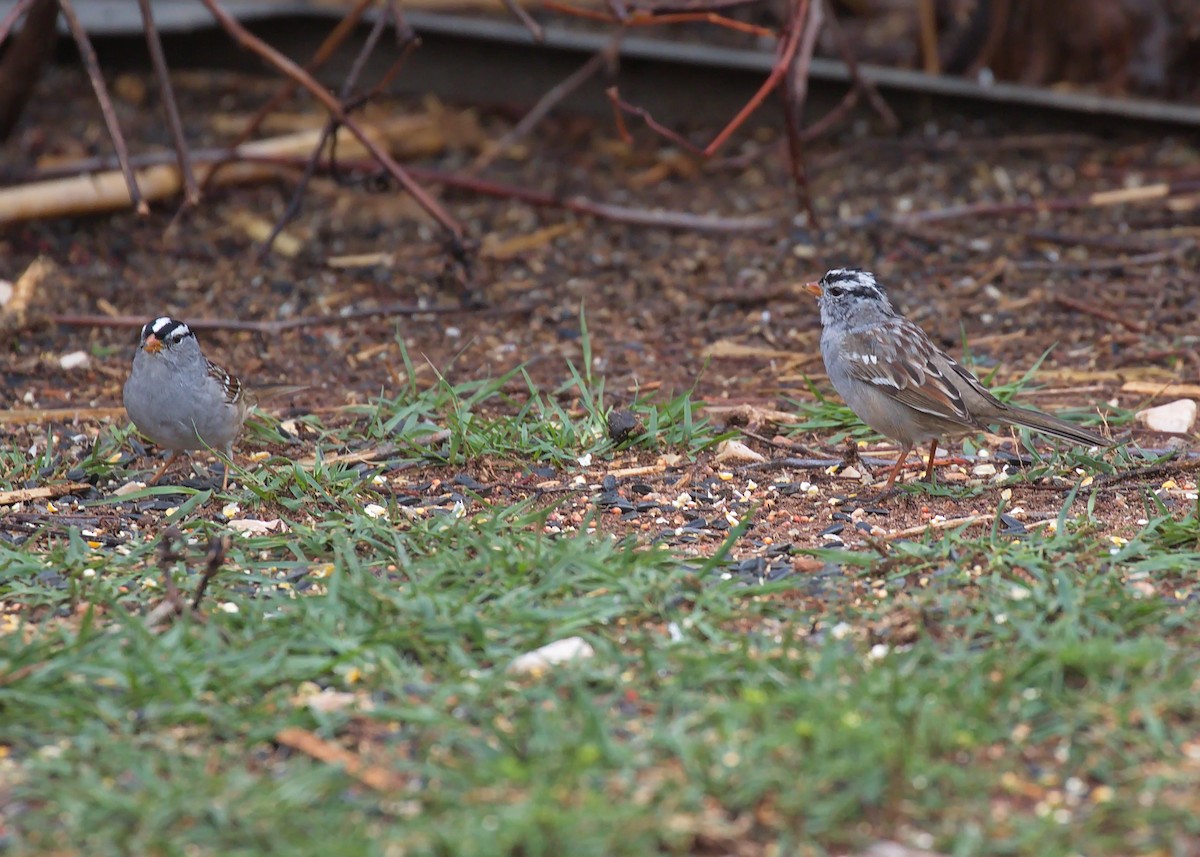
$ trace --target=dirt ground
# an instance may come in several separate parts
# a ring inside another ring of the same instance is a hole
[[[329,426],[350,418],[337,409],[397,388],[404,378],[395,336],[401,336],[423,382],[494,377],[523,363],[540,390],[555,390],[569,380],[567,360],[581,361],[580,307],[584,307],[596,371],[616,405],[640,390],[670,395],[695,387],[695,397],[716,405],[787,411],[789,398],[810,399],[806,378],[827,387],[817,347],[819,324],[813,301],[795,285],[838,265],[873,268],[900,307],[954,355],[967,343],[978,368],[997,367],[997,381],[1017,379],[1050,347],[1027,403],[1050,410],[1100,406],[1126,410],[1177,398],[1165,385],[1198,380],[1197,194],[1099,194],[1200,178],[1200,153],[1183,139],[1152,131],[1117,140],[1015,127],[1008,116],[991,122],[956,120],[877,137],[863,125],[811,147],[808,168],[820,229],[799,218],[779,137],[759,130],[742,134],[713,162],[700,165],[644,132],[623,144],[609,121],[553,118],[483,174],[495,181],[638,208],[738,217],[777,216],[779,227],[747,235],[646,228],[452,190],[434,189],[483,247],[470,284],[484,306],[439,314],[333,320],[272,335],[211,329],[200,333],[207,354],[252,382],[307,384],[281,412],[316,411]],[[454,308],[462,294],[445,283],[436,230],[405,195],[351,175],[349,184],[318,177],[288,233],[292,253],[254,263],[256,229],[275,222],[295,186],[296,169],[265,183],[216,190],[168,231],[177,203],[158,203],[148,218],[122,213],[18,224],[0,231],[0,279],[15,281],[39,255],[55,261],[59,272],[35,298],[33,325],[7,334],[0,355],[0,400],[7,408],[117,407],[137,329],[48,323],[52,314],[171,315],[191,321],[268,321],[343,314],[393,302]],[[842,523],[845,543],[922,524],[934,517],[991,516],[1006,489],[966,461],[943,470],[946,484],[989,483],[978,496],[905,495],[853,514],[859,482],[823,467],[742,469],[707,452],[691,463],[640,451],[582,467],[587,487],[554,518],[569,527],[593,504],[607,509],[606,525],[712,551],[741,511],[763,501],[753,543],[765,563],[787,543],[806,548],[837,542],[819,534]],[[8,183],[39,162],[108,153],[109,145],[87,81],[58,69],[14,137],[0,151]],[[194,145],[222,143],[233,118],[246,118],[274,89],[275,81],[242,76],[181,74],[175,82]],[[1102,483],[1095,514],[1117,533],[1138,524],[1147,487],[1182,508],[1196,491],[1193,477],[1159,470]],[[169,146],[149,77],[124,76],[116,82],[119,118],[136,151]],[[480,461],[466,473],[501,499],[543,492],[548,478],[521,461]],[[482,145],[510,127],[513,117],[490,113],[419,165],[463,173]],[[1003,500],[1029,522],[1056,515],[1076,473],[1014,485]],[[453,502],[456,471],[429,469],[396,475],[393,491],[431,504]],[[4,445],[23,449],[45,438],[45,424],[11,418],[0,430]],[[384,101],[375,115],[469,114],[469,106]],[[270,131],[320,126],[319,113],[292,105]],[[811,456],[839,459],[843,449],[826,434],[797,437]],[[1124,423],[1113,434],[1161,449],[1168,438]],[[85,368],[62,369],[62,356],[81,350],[92,356]],[[767,458],[807,455],[746,439]],[[980,206],[938,219],[921,215],[956,206]],[[100,423],[86,420],[63,432],[94,434]],[[886,458],[890,445],[878,444],[862,453]],[[751,428],[768,439],[778,432],[770,423]],[[378,254],[368,266],[353,265],[362,254]]]

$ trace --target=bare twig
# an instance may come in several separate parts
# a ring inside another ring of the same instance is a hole
[[[149,206],[141,196],[128,156],[128,151],[113,108],[93,46],[73,7],[72,0],[59,0],[59,6],[77,45],[84,65],[92,85],[129,190],[130,200],[139,215],[149,215]]]
[[[385,792],[395,792],[405,787],[405,779],[400,773],[379,765],[368,764],[358,755],[307,730],[297,727],[285,727],[274,736],[277,743],[303,753],[324,763],[341,767],[347,775],[375,790]]]
[[[1097,248],[1116,252],[1135,253],[1148,253],[1155,252],[1162,248],[1153,244],[1119,237],[1105,232],[1086,234],[1065,233],[1051,230],[1028,230],[1023,233],[1023,237],[1030,242],[1040,242]]]
[[[314,72],[323,66],[357,25],[374,0],[358,0],[320,44],[304,68],[310,72]],[[277,109],[281,103],[291,96],[300,84],[289,77],[274,94],[256,112],[229,147],[230,152],[247,141],[258,130],[265,118]],[[201,181],[200,186],[201,191],[207,188],[208,183],[224,161],[220,161]]]
[[[919,32],[924,71],[928,74],[937,75],[941,74],[935,4],[933,0],[919,0],[918,5]]]
[[[154,22],[150,0],[138,0],[149,51],[153,67],[160,86],[160,96],[163,101],[173,144],[183,180],[185,193],[185,205],[197,205],[200,198],[200,192],[192,168],[180,116],[171,84],[160,37]]]
[[[516,0],[502,0],[505,6],[522,24],[530,33],[535,43],[540,43],[544,42],[545,36],[543,29]]]
[[[623,29],[615,35],[607,46],[592,56],[577,70],[546,92],[518,123],[482,152],[470,166],[469,172],[476,174],[484,170],[518,140],[524,137],[557,105],[603,69],[612,67],[617,60],[621,40],[624,35]]]
[[[807,214],[810,226],[819,229],[819,223],[808,185],[804,156],[804,143],[801,137],[801,128],[808,87],[809,68],[820,29],[823,14],[821,0],[795,0],[792,17],[788,27],[801,29],[802,35],[798,48],[791,59],[783,92],[783,102],[790,164],[798,204]]]
[[[804,31],[803,23],[807,16],[793,14],[792,25],[788,27],[777,49],[775,62],[766,80],[726,126],[702,149],[656,121],[645,109],[633,106],[620,98],[616,87],[609,88],[606,92],[617,113],[618,127],[623,137],[629,138],[620,113],[626,113],[639,117],[654,131],[688,150],[709,158],[719,150],[753,112],[758,109],[770,93],[776,89],[790,69]],[[794,0],[800,6],[807,7],[810,0]]]
[[[1142,322],[1105,308],[1062,294],[1054,294],[1054,301],[1064,307],[1091,315],[1106,321],[1118,324],[1129,330],[1140,333],[1146,332],[1146,325]]]
[[[206,558],[206,566],[197,585],[191,604],[192,611],[197,611],[201,604],[208,585],[220,570],[230,543],[228,535],[217,538],[211,538]]]
[[[847,67],[856,88],[860,88],[866,95],[869,102],[891,131],[900,128],[899,119],[884,100],[874,83],[863,76],[856,56],[838,21],[835,11],[831,8],[829,14],[829,27],[834,39],[836,49]]]
[[[4,42],[10,29],[22,12],[28,9],[24,24],[0,59],[0,140],[6,139],[16,125],[36,85],[42,66],[51,53],[56,39],[57,0],[20,0],[0,25],[0,45]]]
[[[1118,484],[1135,480],[1156,479],[1165,475],[1193,472],[1200,468],[1200,459],[1181,460],[1175,460],[1159,463],[1118,473],[1101,475],[1094,480],[1090,488],[1096,490],[1106,489]]]
[[[238,44],[254,52],[279,71],[297,82],[312,94],[338,122],[342,124],[358,139],[371,155],[445,230],[453,246],[461,246],[465,233],[462,227],[443,207],[439,202],[429,195],[391,155],[365,132],[346,112],[342,104],[301,67],[249,31],[225,10],[217,0],[200,0],[216,20]]]
[[[1057,262],[1020,261],[1012,263],[1017,269],[1026,271],[1079,272],[1115,270],[1131,267],[1157,264],[1179,258],[1193,246],[1192,242],[1185,241],[1171,248],[1114,259],[1103,259],[1080,262],[1061,261]]]
[[[188,319],[188,326],[197,330],[222,330],[248,332],[276,335],[285,331],[309,327],[342,326],[370,317],[386,317],[403,315],[432,316],[476,311],[486,315],[519,315],[528,313],[536,306],[532,304],[517,304],[501,307],[485,307],[466,309],[459,305],[426,307],[412,304],[387,304],[376,307],[324,315],[300,317],[273,321],[249,321],[234,319]],[[62,314],[48,317],[49,322],[69,327],[139,328],[145,324],[145,317],[122,315],[115,316]]]
[[[285,210],[278,219],[256,255],[257,261],[261,262],[270,251],[279,235],[298,212],[305,192],[326,145],[337,131],[338,121],[331,116],[325,124],[318,142],[315,146]],[[366,61],[374,50],[388,22],[387,11],[379,15],[354,61],[340,91],[340,98],[344,103],[355,87]]]
[[[183,541],[182,533],[175,526],[169,526],[163,532],[159,542],[158,561],[162,577],[164,590],[164,599],[147,617],[147,624],[154,626],[170,615],[180,615],[185,612],[186,606],[173,575],[173,565],[183,559],[175,545]]]
[[[3,20],[0,20],[0,46],[2,46],[15,24],[20,18],[33,4],[37,0],[19,0],[13,6]]]
[[[0,491],[0,506],[29,502],[42,499],[50,499],[72,493],[76,491],[83,491],[91,488],[90,484],[77,482],[67,482],[33,488]]]
[[[1162,201],[1171,196],[1200,191],[1200,180],[1184,180],[1131,188],[1122,188],[1106,191],[1098,191],[1084,196],[1048,198],[1030,200],[980,203],[953,206],[910,213],[897,218],[898,222],[915,223],[927,223],[955,219],[1035,213],[1043,211],[1073,211],[1119,204],[1133,204]]]
[[[729,217],[701,215],[669,210],[649,210],[598,202],[582,196],[563,198],[552,194],[481,178],[422,168],[412,167],[409,171],[412,176],[421,180],[485,195],[519,200],[535,206],[562,208],[577,213],[626,224],[726,234],[756,232],[775,228],[779,222],[777,218],[767,216]],[[355,166],[365,169],[371,167],[370,163],[358,162]],[[293,162],[288,159],[278,159],[283,162]]]

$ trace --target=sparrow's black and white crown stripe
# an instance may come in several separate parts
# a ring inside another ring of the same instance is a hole
[[[187,324],[169,317],[163,316],[148,323],[142,328],[141,341],[145,342],[151,335],[169,346],[175,345],[190,337],[194,338],[195,334]]]

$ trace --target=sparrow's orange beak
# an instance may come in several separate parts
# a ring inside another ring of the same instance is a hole
[[[810,282],[801,286],[804,290],[817,297],[822,296],[822,288],[819,282]]]
[[[147,336],[143,344],[143,348],[147,353],[156,354],[162,351],[163,345],[162,341],[152,334]]]

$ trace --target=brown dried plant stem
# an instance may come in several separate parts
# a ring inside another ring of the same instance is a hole
[[[314,52],[304,69],[312,73],[323,66],[352,31],[375,0],[359,0],[325,38]],[[294,93],[299,83],[289,77],[281,86],[254,114],[229,147],[231,151],[244,143],[258,131],[263,121]],[[221,161],[201,179],[200,188],[202,193],[207,187],[209,182],[226,161]]]
[[[178,108],[170,82],[169,75],[160,37],[155,24],[150,0],[138,0],[148,47],[152,63],[159,86],[171,136],[184,185],[186,205],[196,205],[200,198],[200,192],[194,174]]]
[[[804,108],[807,96],[810,65],[823,17],[821,0],[796,0],[790,28],[801,33],[801,41],[791,60],[782,94],[790,163],[793,182],[798,197],[797,202],[806,212],[810,225],[816,228],[819,223],[809,190],[804,155],[804,142],[801,137],[801,128]]]
[[[0,46],[4,43],[16,22],[26,13],[36,0],[18,0],[0,23]]]
[[[321,158],[321,154],[337,130],[339,122],[331,116],[326,121],[317,144],[314,148],[286,207],[258,251],[257,261],[261,262],[270,251],[279,235],[298,212],[308,185]],[[338,95],[344,103],[355,87],[366,61],[374,50],[388,22],[388,11],[379,15],[368,36],[355,59]]]
[[[424,210],[438,222],[448,235],[452,248],[461,251],[463,247],[464,229],[437,200],[430,196],[387,151],[363,131],[362,127],[347,114],[342,104],[302,68],[246,29],[222,7],[218,0],[200,0],[216,20],[236,42],[255,53],[284,75],[296,81],[307,90],[324,106],[331,116],[350,131],[392,178],[412,196]]]
[[[92,85],[126,182],[131,202],[140,215],[149,215],[149,206],[141,196],[132,168],[129,163],[128,150],[101,72],[96,54],[91,42],[74,9],[72,0],[59,0],[59,6],[79,50],[80,55]]]
[[[0,140],[6,139],[15,127],[34,90],[42,67],[52,52],[56,37],[55,25],[58,15],[57,0],[20,0],[0,25],[0,45],[4,42],[12,27],[23,12],[27,11],[22,29],[15,35],[0,59]]]
[[[625,32],[623,28],[612,39],[609,44],[596,53],[573,73],[546,92],[532,108],[508,131],[498,140],[487,147],[470,166],[469,172],[477,174],[484,170],[520,139],[524,138],[555,107],[602,70],[614,66],[618,59],[620,44]]]

